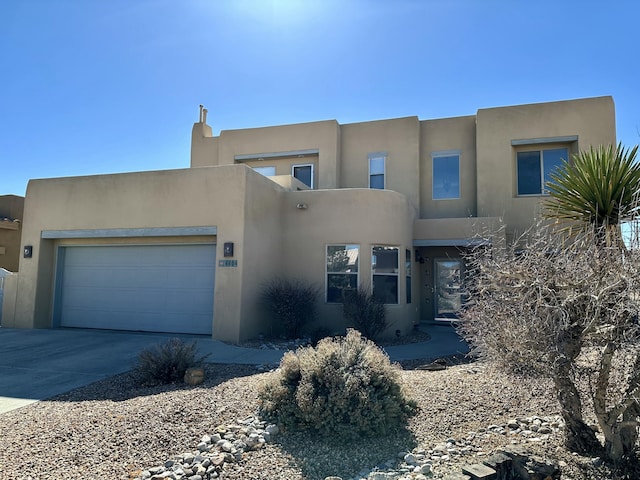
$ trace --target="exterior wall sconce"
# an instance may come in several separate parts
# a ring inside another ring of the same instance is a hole
[[[29,245],[28,246],[24,246],[23,253],[24,258],[32,258],[33,250],[33,246]]]
[[[232,242],[225,242],[224,244],[223,253],[224,257],[233,257],[234,255],[234,243]]]
[[[298,203],[296,206],[297,209],[308,209],[307,204],[303,203]]]

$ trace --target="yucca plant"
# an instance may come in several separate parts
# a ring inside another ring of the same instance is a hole
[[[545,203],[545,217],[568,223],[564,228],[568,233],[579,233],[592,228],[602,233],[601,239],[610,245],[614,238],[620,239],[620,227],[622,222],[637,218],[639,213],[637,194],[640,190],[640,166],[635,160],[638,146],[628,149],[619,144],[615,147],[611,145],[607,146],[592,147],[573,156],[572,161],[564,161],[560,167],[550,174],[551,181],[547,183],[546,188],[550,197]]]

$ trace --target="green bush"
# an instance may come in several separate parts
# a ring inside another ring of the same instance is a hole
[[[316,315],[317,303],[319,291],[316,287],[303,281],[282,278],[278,278],[266,284],[263,288],[261,295],[261,299],[271,319],[272,325],[287,338],[293,339],[301,336],[303,326],[314,320]]]
[[[417,404],[408,397],[401,382],[400,367],[390,363],[388,356],[372,342],[362,337],[359,332],[350,329],[345,337],[326,338],[320,341],[316,347],[303,347],[294,352],[287,352],[281,361],[279,370],[266,382],[259,395],[261,416],[279,424],[285,431],[298,429],[311,430],[321,435],[348,441],[362,436],[385,435],[404,425],[407,418],[417,413]]]
[[[164,343],[141,351],[138,356],[134,369],[143,384],[150,385],[173,383],[183,381],[184,375],[187,369],[192,367],[199,366],[209,356],[196,357],[197,345],[195,341],[191,343],[186,343],[180,339],[173,338]]]
[[[343,314],[348,323],[357,329],[367,338],[375,341],[378,337],[389,325],[386,316],[386,310],[384,305],[381,301],[374,297],[368,289],[359,286],[359,288],[345,293],[343,301]]]

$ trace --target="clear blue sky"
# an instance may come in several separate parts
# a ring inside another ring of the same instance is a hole
[[[330,119],[343,123],[415,115],[425,119],[474,114],[478,108],[606,95],[615,97],[618,140],[629,146],[640,143],[640,3],[636,0],[368,0],[0,0],[0,193],[24,195],[28,179],[189,167],[190,132],[201,102],[209,109],[209,123],[217,134],[222,130]]]

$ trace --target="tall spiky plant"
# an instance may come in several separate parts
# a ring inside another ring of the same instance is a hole
[[[640,190],[640,166],[635,160],[638,146],[628,149],[619,144],[615,147],[611,145],[607,146],[592,147],[573,156],[571,161],[564,161],[560,167],[550,174],[551,181],[545,185],[550,197],[545,203],[545,217],[567,223],[564,230],[570,233],[584,232],[588,228],[601,232],[601,239],[609,245],[621,241],[620,228],[623,222],[636,219],[639,215],[638,194]]]

